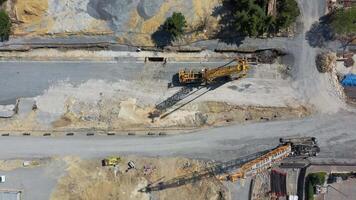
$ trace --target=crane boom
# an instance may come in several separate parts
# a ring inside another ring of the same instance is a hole
[[[248,63],[246,59],[239,59],[241,58],[233,60],[237,62],[236,65],[230,66],[223,66],[211,69],[205,68],[204,67],[201,71],[189,70],[183,69],[185,70],[180,70],[178,74],[179,78],[179,83],[183,85],[188,84],[201,84],[206,83],[204,84],[209,84],[215,81],[216,79],[224,77],[228,77],[233,75],[240,74],[240,78],[246,75],[249,69],[249,67]]]
[[[246,163],[241,166],[236,172],[229,174],[225,174],[218,177],[221,180],[228,180],[233,182],[239,179],[244,178],[247,176],[253,176],[271,167],[271,166],[287,157],[292,153],[292,149],[291,144],[288,143],[278,147],[261,156]]]
[[[238,59],[237,62],[237,64],[233,66],[224,66],[212,69],[206,69],[203,74],[203,78],[206,82],[210,83],[214,81],[216,79],[222,77],[230,76],[231,75],[241,73],[241,75],[242,77],[246,75],[249,69],[249,66],[247,65],[247,61],[243,59]]]

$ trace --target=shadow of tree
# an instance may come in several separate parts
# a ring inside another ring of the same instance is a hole
[[[156,47],[162,48],[166,46],[171,45],[173,40],[174,40],[173,36],[168,32],[164,30],[162,25],[161,25],[156,32],[154,32],[151,36],[151,38],[155,44]]]
[[[330,18],[331,17],[327,15],[322,17],[321,17],[318,22],[315,22],[311,27],[309,31],[307,32],[306,33],[305,37],[308,42],[310,46],[315,47],[324,47],[326,43],[335,39],[335,33],[333,32],[331,27],[329,23],[328,22]]]
[[[219,26],[220,28],[213,37],[213,39],[217,39],[222,42],[238,46],[242,44],[242,41],[247,37],[236,32],[233,26],[234,25],[233,18],[234,20],[233,13],[230,9],[229,9],[223,6],[224,5],[219,5],[213,9],[211,16],[220,18],[219,21]]]

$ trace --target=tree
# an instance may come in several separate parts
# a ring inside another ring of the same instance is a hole
[[[166,20],[163,26],[163,30],[167,32],[172,35],[173,39],[177,39],[179,37],[184,34],[184,29],[186,28],[187,24],[186,20],[183,14],[174,12],[172,16],[166,19]]]
[[[223,8],[226,10],[222,18],[221,23],[223,28],[237,32],[239,35],[244,36],[256,37],[261,36],[267,33],[268,35],[273,34],[284,28],[288,27],[295,21],[297,17],[300,13],[298,6],[295,0],[277,0],[277,17],[267,15],[268,0],[223,0]]]
[[[356,7],[353,7],[349,9],[339,9],[332,14],[331,17],[331,26],[334,31],[338,34],[343,35],[350,35],[348,34],[355,35],[356,33]]]
[[[0,35],[1,41],[7,40],[9,37],[11,29],[11,23],[10,19],[8,15],[5,11],[1,10],[0,13]]]
[[[309,181],[311,184],[315,186],[316,185],[321,185],[325,183],[325,179],[326,173],[324,172],[316,172],[318,173],[313,173],[308,175]]]
[[[158,47],[163,47],[171,44],[172,42],[173,41],[182,36],[187,25],[186,19],[182,13],[178,13],[174,12],[171,17],[167,18],[163,25],[161,25],[155,33],[153,33],[151,37],[152,39]]]
[[[276,22],[278,30],[282,29],[287,28],[293,23],[297,20],[296,19],[300,14],[300,10],[299,10],[297,2],[294,0],[277,0],[277,17]]]

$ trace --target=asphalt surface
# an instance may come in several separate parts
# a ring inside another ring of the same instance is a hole
[[[294,39],[279,38],[267,40],[245,40],[242,45],[255,46],[261,48],[269,48],[276,47],[284,49],[291,53],[288,61],[295,66],[294,71],[295,89],[299,91],[300,95],[307,99],[306,103],[314,104],[319,112],[307,118],[296,120],[234,125],[226,127],[204,129],[195,133],[170,136],[155,137],[117,136],[112,137],[100,136],[88,137],[84,136],[64,137],[0,137],[0,159],[29,158],[72,155],[84,158],[96,158],[108,155],[123,154],[133,154],[151,156],[183,156],[193,158],[224,161],[270,148],[278,145],[278,138],[286,136],[313,136],[318,138],[321,149],[320,158],[356,158],[356,110],[352,108],[345,109],[332,90],[327,76],[318,74],[315,67],[314,57],[320,49],[311,48],[305,38],[305,33],[318,18],[324,14],[326,1],[298,0],[302,12],[300,32]],[[49,82],[68,79],[71,83],[78,84],[93,78],[103,77],[107,80],[130,79],[137,77],[138,72],[146,73],[142,64],[120,64],[120,67],[116,63],[101,65],[86,64],[82,65],[63,63],[48,64],[26,63],[25,69],[22,64],[3,62],[0,66],[0,92],[0,104],[13,103],[15,98],[20,96],[27,97],[32,97],[40,94],[50,86]],[[19,187],[17,182],[27,185],[27,191],[34,190],[33,194],[44,191],[25,179],[31,180],[37,178],[29,173],[18,181],[12,183],[11,187]],[[178,65],[174,64],[163,71],[161,80],[168,80],[177,69]],[[22,171],[16,171],[9,177],[21,177]],[[37,184],[52,183],[52,179],[48,179]],[[34,196],[27,199],[45,199],[47,198]],[[33,174],[41,174],[41,169]],[[51,185],[44,190],[50,191]]]
[[[105,62],[22,62],[6,61],[0,62],[0,72],[1,76],[0,83],[0,105],[15,104],[17,98],[22,97],[34,97],[43,94],[44,91],[59,82],[64,82],[76,85],[92,80],[104,80],[108,82],[115,82],[121,80],[126,80],[133,81],[147,79],[145,80],[171,81],[173,75],[183,67],[201,69],[203,65],[209,67],[220,66],[225,64],[231,60],[226,59],[225,61],[209,62],[192,62],[168,63],[164,66],[161,62],[155,63],[147,63],[131,61]]]
[[[220,160],[227,160],[236,158],[240,156],[271,148],[278,145],[278,138],[285,136],[314,136],[318,138],[321,148],[321,152],[320,157],[345,158],[356,158],[356,117],[354,112],[343,112],[331,115],[321,115],[294,121],[281,121],[251,124],[246,124],[202,130],[196,133],[171,136],[151,137],[121,136],[96,136],[92,137],[82,136],[49,138],[51,137],[1,137],[0,144],[0,159],[5,159],[22,157],[26,158],[39,157],[74,155],[91,158],[115,154],[135,154],[151,156],[186,156],[192,158]]]

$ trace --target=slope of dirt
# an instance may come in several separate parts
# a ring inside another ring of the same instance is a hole
[[[209,199],[213,200],[218,198],[220,191],[224,190],[222,185],[216,184],[209,179],[204,180],[197,183],[151,193],[145,193],[137,191],[143,188],[148,184],[158,180],[163,181],[168,180],[177,176],[194,171],[200,170],[205,164],[197,161],[180,158],[141,158],[131,156],[127,157],[122,157],[122,160],[117,168],[111,167],[101,167],[101,160],[82,160],[78,158],[70,157],[64,158],[68,166],[66,175],[59,179],[57,187],[51,196],[51,200],[82,199],[100,200],[103,199],[131,199],[148,200],[153,198],[162,199],[169,199],[173,200],[177,199]],[[136,168],[126,172],[127,164],[130,160],[135,162]]]
[[[217,20],[210,16],[214,7],[218,4],[218,0],[213,0],[202,3],[200,0],[185,0],[181,1],[171,0],[166,1],[160,0],[151,1],[145,0],[136,0],[132,1],[120,0],[110,0],[106,1],[90,0],[64,0],[60,1],[54,0],[9,0],[7,9],[16,24],[13,32],[15,36],[35,36],[56,35],[60,36],[83,35],[115,35],[119,41],[139,45],[152,45],[151,36],[165,20],[168,17],[174,12],[181,12],[186,16],[190,31],[192,31],[203,22],[210,22],[209,25],[216,24]],[[206,36],[194,34],[192,39],[199,39]]]

